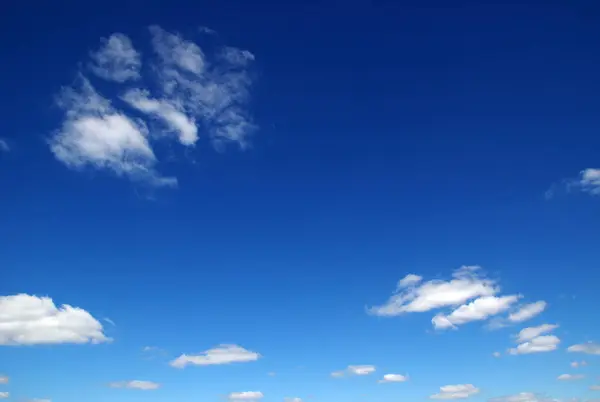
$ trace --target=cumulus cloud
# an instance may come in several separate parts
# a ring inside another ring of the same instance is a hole
[[[580,367],[581,366],[587,366],[587,362],[585,361],[574,361],[570,363],[571,367],[576,368]]]
[[[141,58],[140,54],[135,50],[131,41],[126,35],[120,33],[116,33],[107,38],[102,38],[102,45],[100,49],[90,54],[91,60],[89,64],[90,70],[99,77],[111,81],[115,81],[121,83],[130,80],[140,79]]]
[[[261,400],[264,396],[262,392],[258,391],[245,391],[243,392],[234,392],[229,394],[228,396],[228,400],[231,401],[257,401]]]
[[[478,388],[471,384],[460,384],[456,385],[450,385],[442,386],[439,393],[430,396],[431,399],[464,399],[476,394],[480,392],[479,388]]]
[[[576,380],[583,379],[585,376],[581,374],[562,374],[557,377],[558,380],[565,381]]]
[[[8,384],[9,382],[9,377],[4,375],[0,375],[0,384]]]
[[[513,355],[536,353],[544,352],[548,352],[556,350],[560,342],[559,338],[553,335],[544,335],[533,338],[529,341],[520,344],[515,348],[511,348],[508,352]]]
[[[88,312],[80,308],[68,305],[56,306],[50,297],[40,297],[24,294],[0,297],[0,345],[23,345],[72,343],[77,344],[106,342],[112,340],[103,333],[103,325]]]
[[[101,48],[90,55],[89,70],[97,76],[120,84],[134,80],[135,87],[118,89],[119,96],[111,101],[99,93],[82,71],[75,85],[64,89],[58,97],[58,104],[64,111],[64,119],[60,128],[50,136],[49,145],[56,159],[73,169],[90,168],[111,171],[116,175],[154,186],[177,186],[176,178],[158,174],[159,159],[155,151],[159,143],[175,139],[179,143],[189,148],[197,143],[201,133],[211,140],[214,146],[220,148],[226,143],[234,143],[243,148],[248,145],[250,135],[256,128],[247,110],[250,91],[253,80],[249,69],[254,57],[250,52],[232,47],[221,47],[208,56],[196,43],[183,39],[180,35],[168,32],[157,26],[151,26],[150,30],[152,50],[147,56],[149,76],[141,76],[142,56],[135,49],[130,39],[123,34],[117,33],[104,40]]]
[[[223,344],[197,355],[191,355],[183,354],[171,362],[170,365],[177,368],[183,368],[189,365],[207,366],[208,365],[217,365],[255,361],[259,359],[261,355],[237,345],[231,345]]]
[[[495,315],[508,309],[521,297],[517,295],[511,295],[502,297],[490,296],[480,297],[469,303],[461,306],[448,315],[438,314],[431,320],[436,329],[443,329],[452,328],[473,321],[484,320],[491,316]]]
[[[382,379],[377,382],[382,383],[391,383],[404,382],[408,380],[408,377],[400,374],[385,374]]]
[[[578,344],[568,347],[567,351],[570,352],[577,352],[594,355],[600,355],[600,345],[596,343],[592,342],[587,342],[589,343]]]
[[[109,387],[114,388],[124,388],[128,389],[147,390],[155,390],[159,388],[160,384],[154,382],[148,381],[134,380],[130,380],[132,381],[127,381],[113,382],[109,384]]]
[[[515,323],[526,321],[536,316],[545,310],[547,303],[544,301],[536,301],[538,302],[528,304],[521,306],[519,310],[510,314],[508,317],[508,321]]]
[[[332,377],[339,378],[343,377],[347,375],[354,376],[362,376],[371,374],[376,371],[376,367],[372,365],[349,365],[346,369],[338,371],[332,372],[331,375]]]
[[[528,327],[523,329],[517,334],[516,339],[517,342],[520,343],[530,340],[539,336],[545,333],[551,332],[559,326],[555,324],[543,324],[535,327]]]

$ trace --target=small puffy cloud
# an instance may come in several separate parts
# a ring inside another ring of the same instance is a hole
[[[382,379],[377,382],[382,383],[393,383],[404,382],[408,380],[408,377],[400,374],[385,374]]]
[[[257,401],[261,400],[264,396],[262,392],[258,391],[246,391],[242,392],[233,392],[228,395],[228,400],[231,401]]]
[[[528,304],[521,306],[519,310],[510,314],[508,318],[509,321],[515,323],[526,321],[534,317],[544,311],[547,305],[546,301],[536,301],[538,302]]]
[[[582,367],[583,366],[587,366],[587,362],[585,361],[574,361],[570,363],[570,366],[574,368]]]
[[[72,344],[100,343],[112,340],[104,335],[102,324],[88,312],[80,308],[68,305],[56,306],[50,297],[40,297],[24,294],[0,297],[0,345],[25,345],[74,343]]]
[[[476,394],[480,392],[479,388],[478,388],[471,384],[460,384],[456,385],[450,385],[442,386],[439,393],[430,396],[431,399],[464,399]]]
[[[583,379],[585,376],[581,374],[562,374],[557,377],[558,380],[565,381],[576,380]]]
[[[1,138],[0,139],[0,152],[8,152],[10,151],[10,147],[7,141]]]
[[[382,316],[394,316],[414,312],[424,312],[445,307],[458,306],[469,300],[479,297],[494,296],[499,290],[494,282],[477,275],[479,268],[467,266],[460,268],[454,272],[453,279],[447,281],[441,280],[432,280],[424,282],[415,282],[410,286],[404,286],[401,280],[395,294],[390,297],[386,303],[380,306],[373,307],[369,310],[371,314]]]
[[[559,402],[558,400],[546,397],[545,395],[528,392],[523,392],[517,394],[494,398],[489,399],[488,402]]]
[[[102,38],[102,45],[100,49],[90,54],[91,62],[90,60],[89,67],[92,72],[101,78],[111,81],[122,83],[129,80],[140,79],[141,58],[140,55],[135,49],[131,41],[126,35],[120,33],[116,33],[111,35],[108,39]]]
[[[570,352],[577,352],[594,355],[600,355],[600,345],[596,343],[592,342],[588,342],[586,343],[573,345],[569,347],[568,347],[567,351]]]
[[[0,375],[0,384],[8,384],[9,382],[9,377],[4,375]]]
[[[8,397],[10,396],[9,392],[0,392],[0,399],[10,398]]]
[[[335,378],[339,378],[343,377],[347,375],[354,376],[362,376],[371,374],[376,371],[376,367],[372,365],[350,365],[344,370],[336,371],[331,373],[331,376]]]
[[[581,190],[590,194],[595,195],[600,195],[600,168],[587,168],[580,172],[580,175],[577,183]]]
[[[259,359],[261,355],[237,345],[231,345],[223,344],[197,355],[191,355],[183,354],[171,362],[170,365],[177,368],[183,368],[189,365],[207,366],[208,365],[217,365],[255,361]]]
[[[461,306],[448,315],[438,314],[431,320],[436,329],[443,329],[452,328],[473,321],[485,320],[489,317],[509,309],[511,305],[517,302],[520,296],[516,295],[500,296],[490,296],[480,297],[469,303]]]
[[[515,348],[511,348],[508,352],[513,355],[528,354],[533,353],[548,352],[556,350],[560,342],[559,338],[553,335],[544,335],[533,338],[529,341],[520,344]]]
[[[109,387],[114,388],[124,388],[128,389],[147,390],[155,390],[160,388],[160,384],[149,381],[133,380],[131,381],[127,381],[113,382],[109,384]]]
[[[521,330],[517,336],[516,339],[517,342],[520,343],[530,340],[541,335],[545,333],[550,332],[559,327],[558,325],[552,324],[544,324],[534,327],[528,327]]]

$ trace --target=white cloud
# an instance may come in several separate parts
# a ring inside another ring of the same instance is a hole
[[[9,392],[0,392],[0,399],[4,399],[9,397],[10,396]]]
[[[570,363],[571,367],[576,368],[580,367],[581,366],[587,366],[587,362],[585,361],[574,361]]]
[[[261,356],[260,354],[247,350],[240,346],[223,344],[208,350],[198,355],[191,355],[183,354],[171,362],[170,365],[177,368],[183,368],[188,365],[197,365],[201,366],[212,365],[218,365],[243,362],[249,362],[258,360]]]
[[[382,379],[377,382],[382,383],[391,383],[404,382],[408,380],[408,377],[400,374],[385,374]]]
[[[530,319],[544,311],[547,305],[546,301],[537,301],[537,302],[524,305],[519,310],[515,312],[510,314],[508,318],[510,322],[522,322]]]
[[[492,355],[497,358],[501,357],[501,353],[497,351],[494,351]]]
[[[480,392],[478,388],[471,384],[459,384],[457,385],[450,385],[442,386],[439,393],[430,396],[431,399],[464,399],[476,394]]]
[[[518,301],[520,296],[516,295],[500,296],[502,297],[490,296],[480,297],[469,303],[461,306],[448,315],[438,314],[431,320],[436,329],[443,329],[452,328],[473,321],[484,320],[491,316],[507,310],[513,304]]]
[[[588,343],[572,345],[573,346],[568,347],[567,351],[570,352],[579,352],[587,354],[596,355],[600,355],[600,345],[593,342],[588,342]]]
[[[576,380],[583,379],[585,376],[581,374],[562,374],[557,377],[558,380],[565,381]]]
[[[50,147],[56,158],[69,167],[79,169],[87,166],[99,169],[108,169],[120,176],[125,176],[156,185],[176,185],[176,179],[160,177],[153,168],[157,161],[148,141],[148,129],[142,121],[135,121],[113,108],[110,101],[100,96],[86,78],[80,76],[79,87],[64,89],[58,100],[61,107],[65,110],[66,118],[60,130],[50,140]]]
[[[123,381],[110,383],[108,387],[115,388],[137,389],[140,390],[155,390],[159,388],[161,384],[149,381],[133,380],[131,381]]]
[[[284,402],[302,402],[302,399],[298,397],[285,397],[284,400]]]
[[[338,371],[332,372],[331,375],[332,377],[339,378],[349,375],[362,376],[371,374],[376,371],[376,367],[372,365],[349,365],[346,369]]]
[[[9,382],[9,377],[4,375],[0,375],[0,384],[8,384]]]
[[[102,39],[102,47],[97,51],[90,54],[91,61],[89,65],[90,70],[99,77],[110,81],[123,82],[140,78],[141,58],[139,53],[135,50],[131,41],[126,35],[120,33],[116,33],[107,38]]]
[[[194,119],[187,116],[176,104],[163,100],[157,100],[151,98],[148,91],[136,90],[129,90],[122,98],[133,107],[140,111],[150,115],[153,115],[159,118],[168,126],[170,130],[178,132],[179,136],[179,141],[184,145],[191,145],[195,144],[198,138],[198,130]]]
[[[3,152],[8,152],[10,151],[10,147],[7,141],[1,138],[0,139],[0,151]]]
[[[488,402],[560,402],[555,399],[549,398],[541,394],[537,394],[529,392],[522,392],[522,393],[489,399]]]
[[[76,344],[89,343],[98,343],[111,341],[103,332],[103,325],[88,312],[80,308],[64,305],[58,308],[50,297],[40,297],[24,294],[17,295],[0,297],[0,345],[23,345],[72,343]]]
[[[258,391],[245,391],[243,392],[234,392],[229,394],[228,396],[228,400],[231,401],[257,401],[261,400],[264,396],[262,392]]]
[[[558,327],[558,325],[552,324],[544,324],[534,327],[528,327],[523,329],[517,334],[516,339],[516,343],[521,343],[530,340],[539,336],[545,333],[552,331]]]
[[[499,290],[493,281],[478,277],[478,267],[462,267],[454,272],[453,279],[448,281],[438,280],[432,280],[412,286],[407,287],[399,286],[394,294],[384,305],[374,307],[369,310],[372,314],[382,316],[396,316],[404,313],[417,312],[424,312],[443,307],[456,306],[475,298],[495,295]]]
[[[589,193],[593,195],[600,195],[600,168],[587,168],[580,172],[580,176],[577,183],[582,191]]]
[[[553,335],[545,335],[543,336],[539,336],[534,338],[529,341],[520,344],[515,348],[511,348],[508,352],[513,355],[536,353],[544,352],[548,352],[556,350],[559,343],[560,343],[560,339]]]
[[[423,278],[421,276],[413,274],[408,274],[402,279],[398,282],[397,286],[399,289],[414,285],[422,281]]]

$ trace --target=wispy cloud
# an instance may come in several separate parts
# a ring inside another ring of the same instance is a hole
[[[372,365],[349,365],[346,369],[337,371],[331,373],[331,376],[335,378],[340,378],[346,376],[363,376],[372,374],[376,371],[376,367]]]
[[[457,385],[448,385],[440,387],[440,392],[436,394],[430,396],[431,399],[442,399],[446,400],[455,399],[464,399],[477,394],[480,392],[480,389],[471,384],[459,384]]]
[[[10,151],[10,147],[8,143],[5,139],[0,138],[0,152],[8,152]]]
[[[170,365],[177,368],[183,368],[189,365],[207,366],[208,365],[219,365],[235,363],[250,362],[258,360],[261,356],[261,355],[237,345],[219,345],[219,346],[197,355],[193,355],[183,354],[171,362]]]
[[[0,375],[0,384],[8,384],[9,382],[9,377],[4,375]]]
[[[532,303],[521,306],[518,310],[512,313],[507,317],[510,322],[517,323],[526,321],[538,315],[544,311],[548,304],[544,301],[538,301],[533,303]]]
[[[119,95],[112,100],[99,93],[84,71],[80,72],[75,84],[62,90],[57,99],[65,117],[61,126],[49,139],[50,147],[56,158],[70,168],[79,170],[85,168],[111,171],[119,176],[154,186],[177,186],[177,179],[160,173],[156,149],[161,142],[175,139],[182,145],[188,148],[196,144],[203,133],[219,149],[226,143],[234,143],[243,148],[248,145],[248,137],[256,128],[247,110],[252,80],[249,68],[254,57],[250,52],[232,47],[221,47],[207,55],[196,43],[183,39],[180,35],[168,32],[157,26],[151,26],[150,30],[152,51],[144,57],[150,68],[142,69],[143,58],[126,35],[117,33],[103,40],[101,48],[91,53],[88,68],[95,76],[120,84],[128,82],[135,87],[116,89]]]
[[[404,382],[408,381],[408,376],[403,375],[399,374],[385,374],[382,379],[377,382],[380,383],[393,383]]]
[[[161,387],[159,383],[148,381],[134,380],[129,381],[125,381],[113,382],[109,384],[109,387],[114,388],[136,389],[139,390],[155,390]]]
[[[582,374],[562,374],[557,377],[558,380],[565,381],[577,380],[585,378],[586,377]]]
[[[557,193],[562,191],[566,192],[579,191],[597,196],[600,195],[600,168],[586,168],[579,172],[579,175],[575,178],[563,180],[561,182],[553,184],[545,194],[546,199],[552,199]]]
[[[17,295],[0,297],[0,315],[1,319],[0,332],[0,345],[25,345],[74,343],[74,344],[107,342],[112,340],[104,335],[102,324],[88,312],[80,308],[67,305],[57,307],[50,297],[40,297],[24,294]]]
[[[592,342],[588,342],[586,343],[573,345],[569,347],[568,347],[567,351],[570,352],[578,352],[593,355],[600,355],[600,344],[599,344]]]
[[[489,399],[489,402],[560,402],[556,399],[550,398],[542,394],[538,394],[530,392],[521,392],[521,393],[499,397]]]
[[[570,363],[570,366],[574,368],[582,367],[583,366],[587,366],[587,361],[574,361]]]

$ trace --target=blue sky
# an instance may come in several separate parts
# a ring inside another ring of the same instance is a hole
[[[503,402],[590,401],[600,399],[600,319],[597,310],[600,151],[599,5],[590,1],[487,2],[481,1],[216,2],[171,0],[88,3],[71,1],[7,6],[1,14],[1,88],[4,117],[0,123],[0,398],[12,401],[260,401],[264,402],[450,400]]]

